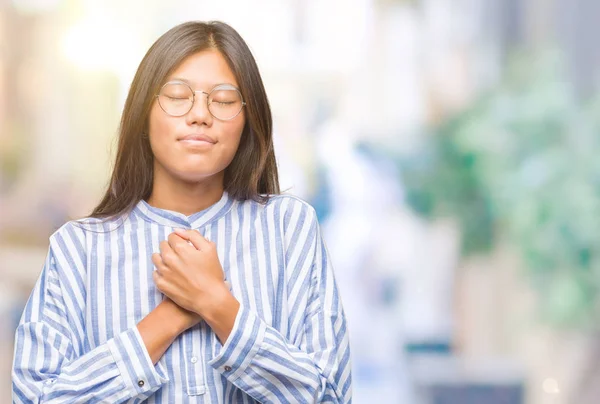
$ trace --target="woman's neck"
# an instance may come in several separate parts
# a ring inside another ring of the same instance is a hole
[[[193,183],[187,183],[183,181],[178,181],[168,180],[155,176],[152,193],[147,201],[149,205],[162,209],[181,213],[188,216],[201,211],[213,205],[219,201],[223,195],[223,191],[222,178],[211,178],[201,182]]]

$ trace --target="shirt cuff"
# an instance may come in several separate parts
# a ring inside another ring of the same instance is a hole
[[[263,343],[265,332],[267,327],[263,320],[250,310],[240,305],[231,333],[223,346],[218,350],[216,356],[207,363],[220,372],[231,381],[236,379],[244,373],[261,347]]]
[[[127,389],[132,391],[134,396],[156,391],[164,384],[169,381],[165,371],[160,364],[154,366],[137,327],[134,327],[118,335],[107,343],[119,370]]]

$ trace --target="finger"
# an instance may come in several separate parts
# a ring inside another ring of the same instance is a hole
[[[188,237],[186,234],[185,237],[182,237],[182,235],[175,233],[177,232],[172,232],[174,233],[170,233],[175,237],[177,237],[188,245],[195,248],[192,243],[193,242],[189,241]]]
[[[158,270],[154,271],[153,270],[152,278],[153,276],[153,280],[158,289],[162,291],[161,288],[163,280]]]
[[[193,246],[192,240],[191,242],[190,240],[190,236],[193,231],[194,230],[190,230],[175,228],[173,234],[184,240],[189,244]]]
[[[153,253],[151,257],[151,259],[156,268],[159,269],[163,266],[165,265],[162,259],[161,254],[157,253]]]
[[[196,230],[184,230],[176,229],[175,232],[178,236],[186,240],[191,242],[194,247],[199,250],[207,250],[210,246],[210,242],[205,238]]]
[[[167,266],[172,268],[180,263],[180,259],[176,253],[171,247],[167,241],[162,241],[160,244],[160,255],[163,263]]]
[[[184,239],[179,236],[175,233],[172,233],[168,235],[167,241],[169,245],[173,250],[179,254],[189,247],[187,240]]]
[[[159,271],[154,271],[152,275],[153,279],[154,282],[158,290],[164,294],[164,295],[168,296],[168,283],[165,279],[164,277],[159,274]]]
[[[167,298],[171,300],[177,304],[181,306],[180,302],[177,298],[178,294],[178,288],[158,273],[158,271],[153,271],[153,279],[156,286],[159,291]]]
[[[162,254],[166,251],[172,250],[171,249],[171,248],[168,242],[169,241],[164,240],[159,243],[159,248],[160,254]]]
[[[161,255],[155,252],[152,256],[152,261],[155,266],[155,270],[152,272],[162,277],[169,273],[169,269],[167,265],[166,265],[162,259]]]

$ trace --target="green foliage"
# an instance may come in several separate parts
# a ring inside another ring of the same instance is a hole
[[[540,293],[544,318],[557,325],[574,326],[588,326],[599,315],[600,265],[600,102],[579,103],[560,70],[560,60],[551,56],[536,59],[522,56],[512,64],[500,86],[477,100],[472,107],[445,123],[430,135],[422,152],[402,160],[402,175],[409,204],[418,212],[426,216],[456,216],[463,226],[463,251],[465,255],[489,251],[500,236],[512,243],[523,257],[533,284]]]

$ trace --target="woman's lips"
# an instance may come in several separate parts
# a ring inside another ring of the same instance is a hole
[[[213,144],[217,142],[216,141],[208,136],[201,134],[192,134],[194,135],[189,135],[182,137],[177,140],[182,141],[201,141],[211,143]]]
[[[205,135],[187,135],[177,140],[184,144],[189,146],[204,147],[208,147],[213,145],[217,142],[211,138]]]

